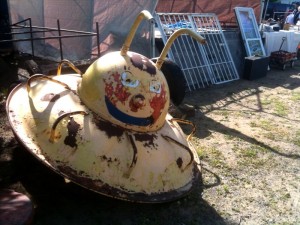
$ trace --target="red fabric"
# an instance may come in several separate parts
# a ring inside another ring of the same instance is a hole
[[[248,7],[253,8],[256,18],[257,22],[259,22],[260,14],[261,11],[260,0],[202,0],[162,0],[157,3],[156,12],[161,13],[214,13],[217,15],[221,25],[228,25],[233,24],[237,25],[234,10],[235,7]]]

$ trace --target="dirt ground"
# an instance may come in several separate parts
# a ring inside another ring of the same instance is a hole
[[[138,204],[111,199],[91,192],[71,183],[65,183],[64,179],[42,165],[17,142],[13,135],[7,119],[5,109],[6,95],[9,90],[9,86],[18,76],[22,78],[28,75],[22,59],[13,57],[1,57],[0,133],[0,189],[11,189],[25,194],[32,200],[34,207],[33,225],[62,225],[69,224],[80,225],[109,224],[141,225],[164,224],[189,225],[204,224],[209,225],[242,224],[253,225],[262,224],[291,225],[300,224],[300,70],[300,64],[297,60],[294,68],[288,68],[284,71],[272,67],[265,77],[251,81],[243,79],[220,85],[216,85],[187,94],[184,102],[195,109],[195,114],[191,113],[187,118],[197,126],[197,131],[192,140],[201,159],[202,167],[202,177],[197,188],[188,196],[177,201],[161,204]]]

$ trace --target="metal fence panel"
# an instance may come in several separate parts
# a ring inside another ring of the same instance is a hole
[[[208,86],[212,84],[218,84],[239,79],[239,77],[226,42],[224,35],[219,22],[215,14],[208,14],[162,13],[156,13],[155,15],[157,24],[164,43],[176,29],[185,28],[192,29],[207,40],[207,45],[202,45],[200,44],[188,35],[183,35],[177,38],[170,49],[168,56],[178,64],[183,70],[187,83],[189,92],[191,91]]]

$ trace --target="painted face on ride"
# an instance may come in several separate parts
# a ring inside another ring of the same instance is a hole
[[[163,125],[169,105],[169,92],[167,84],[162,72],[158,70],[153,62],[146,57],[136,53],[128,52],[126,56],[122,56],[114,53],[109,54],[110,62],[108,58],[104,60],[100,58],[99,66],[94,66],[93,73],[98,78],[92,82],[99,82],[99,90],[97,95],[92,98],[99,97],[99,101],[96,100],[93,104],[98,104],[102,107],[90,107],[93,111],[97,113],[105,119],[113,123],[133,130],[142,131],[155,130],[159,128]],[[89,106],[89,103],[83,99],[85,103]],[[84,80],[81,86],[85,84]]]
[[[122,122],[130,125],[147,126],[154,124],[161,114],[167,101],[166,98],[166,83],[157,75],[155,66],[149,59],[138,54],[132,53],[129,58],[130,61],[127,66],[123,66],[123,70],[113,71],[103,78],[105,86],[105,100],[106,106],[110,114],[116,119]]]

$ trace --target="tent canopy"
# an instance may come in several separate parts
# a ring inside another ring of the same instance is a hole
[[[96,32],[96,22],[98,23],[99,31],[99,39],[101,55],[108,51],[117,51],[121,48],[134,21],[138,14],[143,10],[147,10],[151,13],[158,12],[211,13],[215,13],[221,23],[235,21],[235,17],[233,8],[237,6],[253,8],[258,21],[260,10],[260,0],[214,0],[212,5],[210,0],[125,0],[121,1],[117,0],[95,0],[91,1],[83,0],[22,0],[21,5],[19,0],[7,0],[8,2],[11,23],[13,24],[25,19],[31,18],[33,26],[57,28],[59,19],[60,28],[63,29],[92,32]],[[75,37],[62,39],[63,57],[70,60],[76,60],[92,58],[92,53],[97,53],[97,40],[95,36],[92,37]],[[148,21],[143,21],[139,27],[131,46],[130,50],[134,51],[149,57],[151,54],[151,46],[149,36],[150,27]],[[60,47],[58,39],[34,40],[34,52],[36,56],[40,56],[56,60],[60,60]],[[27,41],[14,43],[16,48],[19,52],[31,53],[31,43]],[[41,37],[58,36],[57,30],[44,32],[34,33],[34,37]],[[15,35],[13,39],[27,38],[31,38],[28,32],[23,34]],[[68,33],[62,31],[61,35],[67,35]]]

